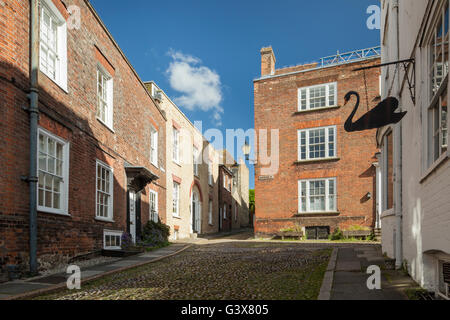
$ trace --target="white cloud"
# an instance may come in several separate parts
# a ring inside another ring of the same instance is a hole
[[[221,115],[224,111],[221,104],[223,98],[222,93],[220,77],[216,72],[205,66],[201,65],[201,61],[199,58],[176,51],[170,50],[168,54],[173,60],[170,64],[167,73],[171,87],[175,90],[181,93],[181,96],[174,98],[175,103],[190,110],[213,111],[213,118],[216,122],[216,125],[221,125]]]

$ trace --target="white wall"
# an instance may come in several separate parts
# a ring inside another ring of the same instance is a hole
[[[437,259],[435,253],[444,251],[444,256],[450,258],[450,164],[448,156],[431,174],[427,175],[426,153],[427,111],[429,106],[428,89],[428,61],[424,54],[426,50],[416,46],[417,39],[421,39],[423,32],[421,26],[427,9],[428,1],[421,1],[399,0],[399,25],[400,59],[416,58],[416,105],[412,102],[407,85],[403,89],[400,100],[403,110],[409,112],[402,121],[402,148],[403,158],[402,162],[403,178],[402,196],[403,216],[403,258],[407,264],[411,276],[422,286],[431,290],[435,289],[437,276],[436,271]],[[388,253],[391,258],[394,253],[393,244],[396,223],[392,222],[393,218],[389,217],[382,220],[383,251]],[[388,62],[395,45],[388,36],[383,44],[383,62]],[[391,10],[392,0],[382,1],[382,42],[383,38],[385,21],[387,9]],[[384,89],[383,98],[391,84],[394,67],[390,67],[390,78],[386,80],[386,71],[384,71],[382,80]],[[401,80],[403,80],[404,72],[400,72]],[[392,17],[392,12],[389,12],[389,21]]]

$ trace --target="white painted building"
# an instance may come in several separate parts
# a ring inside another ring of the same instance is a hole
[[[399,99],[401,111],[408,111],[401,123],[378,130],[377,140],[381,149],[379,182],[382,193],[379,199],[381,211],[382,243],[383,250],[390,258],[395,258],[397,267],[405,266],[413,279],[426,289],[436,292],[442,297],[450,297],[450,167],[448,143],[448,109],[449,13],[448,0],[423,0],[419,1],[403,0],[381,0],[381,27],[382,63],[387,63],[410,59],[415,59],[409,62],[389,65],[382,68],[382,98],[393,96]]]

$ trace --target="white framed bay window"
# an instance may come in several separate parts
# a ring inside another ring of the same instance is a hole
[[[331,126],[329,127],[316,128],[308,129],[298,130],[298,161],[304,161],[337,158],[337,126]]]
[[[316,213],[324,213],[328,212],[332,213],[337,211],[337,191],[336,178],[326,178],[322,179],[302,180],[298,181],[299,195],[299,214]]]
[[[113,221],[113,169],[106,164],[98,160],[97,159],[96,166],[96,219],[100,220],[109,221]]]
[[[337,83],[330,83],[317,85],[308,87],[298,88],[298,110],[299,112],[312,110],[333,107],[337,106]]]
[[[51,0],[41,0],[39,4],[40,6],[40,40],[39,65],[40,71],[48,77],[64,90],[67,91],[67,24],[65,19]]]
[[[68,203],[69,163],[69,143],[45,130],[39,127],[38,132],[38,174],[38,211],[64,215],[68,215]]]
[[[449,54],[449,38],[450,34],[449,19],[449,1],[447,0],[442,2],[441,6],[436,17],[436,21],[432,24],[428,48],[429,61],[428,65],[429,99],[427,114],[428,119],[427,128],[427,144],[428,146],[426,150],[428,155],[427,169],[433,167],[444,157],[448,154],[448,88]]]

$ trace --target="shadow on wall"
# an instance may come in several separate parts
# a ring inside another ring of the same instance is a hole
[[[367,202],[372,201],[372,223],[371,227],[374,228],[375,226],[376,221],[376,217],[377,207],[376,209],[377,200],[376,202],[377,197],[376,178],[376,169],[374,165],[371,165],[369,168],[360,175],[359,174],[359,178],[371,178],[372,180],[372,190],[363,190],[363,192],[367,192],[361,197],[360,202],[362,204],[369,203]],[[374,159],[376,159],[376,156],[374,156]]]
[[[99,250],[103,247],[103,229],[126,231],[127,192],[125,180],[124,160],[111,149],[101,144],[98,137],[91,128],[88,119],[89,115],[95,119],[95,97],[93,96],[92,108],[86,117],[81,117],[73,111],[71,107],[62,103],[49,92],[40,86],[39,99],[39,126],[70,143],[69,171],[68,212],[71,216],[64,216],[38,212],[38,258],[41,269],[60,263],[65,263],[74,256]],[[21,180],[21,176],[29,176],[29,115],[23,106],[29,106],[27,95],[29,91],[29,77],[14,66],[4,61],[0,61],[0,136],[0,167],[7,169],[0,172],[0,226],[0,274],[5,271],[6,265],[17,265],[22,272],[28,269],[29,249],[29,185]],[[96,221],[96,160],[100,160],[114,168],[114,223]],[[148,212],[148,201],[144,201],[141,206],[141,212]],[[40,79],[46,77],[40,72]]]

